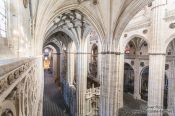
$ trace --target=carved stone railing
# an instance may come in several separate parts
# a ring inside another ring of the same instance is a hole
[[[40,56],[40,58],[20,59],[18,62],[17,60],[9,64],[1,65],[0,68],[0,115],[4,115],[21,116],[30,116],[28,115],[35,116],[41,116],[42,114],[42,102],[43,86],[42,75],[43,77],[42,63],[42,59]]]
[[[100,94],[100,88],[98,87],[94,88],[87,89],[86,94],[86,99],[90,98],[94,96],[99,96]]]
[[[86,115],[89,116],[98,116],[99,114],[99,107],[100,101],[99,103],[100,97],[100,88],[99,87],[93,88],[95,87],[88,89],[86,92],[86,107],[87,105],[86,110]]]

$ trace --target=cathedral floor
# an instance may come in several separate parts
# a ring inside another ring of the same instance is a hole
[[[61,92],[54,82],[54,79],[51,74],[50,74],[46,71],[45,70],[44,77],[44,96],[43,111],[43,116],[69,116],[67,112],[66,113],[66,108],[63,98],[61,94]]]
[[[140,100],[134,99],[132,95],[127,93],[125,93],[124,96],[124,108],[121,109],[119,113],[119,116],[147,116],[146,109],[147,111],[147,102]],[[168,114],[166,113],[164,113],[163,116],[168,116]]]

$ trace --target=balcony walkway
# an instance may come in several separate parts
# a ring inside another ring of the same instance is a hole
[[[69,116],[67,112],[66,111],[66,107],[64,103],[63,96],[62,98],[61,92],[55,84],[54,81],[54,79],[51,74],[49,74],[46,70],[44,74],[45,75],[44,80],[44,96],[43,111],[43,116]]]

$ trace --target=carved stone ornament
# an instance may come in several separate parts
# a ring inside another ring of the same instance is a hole
[[[127,34],[124,34],[124,37],[127,37]]]
[[[143,67],[144,67],[145,63],[144,65],[144,62],[140,62],[140,66]]]
[[[144,31],[143,29],[143,34],[147,34],[148,30],[146,28]]]

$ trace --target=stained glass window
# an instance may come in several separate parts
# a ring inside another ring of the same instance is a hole
[[[0,37],[6,38],[4,37],[6,37],[7,25],[6,11],[7,10],[6,7],[6,0],[0,0]]]

